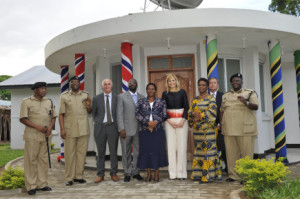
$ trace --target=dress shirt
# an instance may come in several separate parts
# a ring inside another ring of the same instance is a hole
[[[213,95],[216,99],[217,91],[213,92],[210,92],[210,95]]]
[[[135,103],[136,105],[137,103],[137,92],[133,93],[130,91],[129,91]]]
[[[112,114],[112,108],[111,110],[112,102],[112,93],[111,92],[108,94],[104,93],[104,107],[106,107],[106,106],[107,94],[109,97],[109,101],[111,116]],[[105,109],[105,114],[103,122],[104,123],[108,122],[107,121],[107,117],[106,108]],[[115,122],[113,120],[113,116],[111,119],[112,122]]]

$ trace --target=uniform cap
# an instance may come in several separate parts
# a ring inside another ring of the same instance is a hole
[[[70,78],[69,81],[70,82],[73,80],[79,80],[79,77],[78,76],[74,76]]]
[[[37,88],[43,87],[47,87],[47,83],[45,82],[36,82],[36,84],[35,82],[31,88],[33,90]]]
[[[230,77],[230,82],[232,82],[232,79],[235,77],[239,77],[242,81],[243,79],[243,78],[242,74],[238,73],[234,74]]]

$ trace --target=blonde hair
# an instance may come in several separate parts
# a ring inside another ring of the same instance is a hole
[[[176,82],[176,91],[179,91],[180,89],[180,84],[177,77],[175,76],[177,75],[172,74],[168,74],[166,78],[165,87],[166,87],[166,91],[169,92],[170,90],[168,85],[168,81],[172,78],[174,78]]]

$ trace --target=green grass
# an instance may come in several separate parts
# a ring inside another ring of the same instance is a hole
[[[10,149],[10,144],[0,144],[0,167],[4,167],[6,163],[7,164],[10,161],[19,157],[24,156],[24,150],[14,150]]]
[[[259,194],[257,196],[262,199],[271,199],[269,198],[276,199],[299,199],[300,193],[300,179],[289,179],[281,185],[279,185],[273,189],[267,188]]]
[[[5,166],[8,162],[22,156],[24,156],[24,150],[22,150],[10,149],[10,144],[5,144],[1,143],[0,146],[0,168]],[[55,148],[50,152],[55,152],[61,150]]]

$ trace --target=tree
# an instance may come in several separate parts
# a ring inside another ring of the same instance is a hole
[[[0,89],[0,99],[3,100],[11,100],[11,91],[6,89]],[[1,82],[12,77],[13,76],[5,75],[0,75],[0,82]]]
[[[272,0],[271,4],[270,4],[268,9],[273,12],[277,12],[286,14],[293,15],[299,17],[300,15],[300,0]]]

